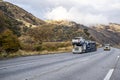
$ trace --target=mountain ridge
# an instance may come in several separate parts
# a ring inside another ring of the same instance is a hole
[[[98,42],[100,42],[102,44],[108,43],[112,45],[112,46],[119,47],[120,47],[120,24],[112,23],[108,24],[110,25],[98,25],[90,28],[93,29],[89,32],[93,35],[94,35],[94,36]]]
[[[30,13],[19,7],[15,5],[8,2],[6,2],[2,1],[1,3],[0,1],[0,11],[1,9],[4,13],[5,14],[9,16],[10,17],[22,22],[23,21],[29,23],[31,23],[31,25],[41,25],[45,23],[43,20],[41,20],[38,18],[34,16]]]
[[[6,2],[2,1],[1,3],[0,1],[0,10],[8,17],[12,20],[21,23],[18,25],[16,24],[17,27],[22,28],[18,31],[25,37],[25,36],[29,36],[30,35],[26,32],[28,32],[30,28],[31,30],[35,28],[37,29],[38,28],[47,27],[45,28],[51,27],[53,31],[52,32],[58,36],[53,35],[57,38],[50,40],[52,39],[48,40],[49,41],[64,41],[69,40],[69,41],[73,38],[77,36],[82,36],[86,38],[87,39],[95,40],[96,41],[101,44],[109,43],[113,46],[115,46],[120,47],[120,24],[112,23],[111,23],[108,25],[101,25],[101,24],[96,26],[90,27],[84,26],[83,24],[79,24],[73,21],[67,21],[63,20],[59,21],[51,20],[44,21],[40,19],[37,18],[30,13],[19,7],[8,2]],[[12,28],[15,29],[15,28],[16,27]]]

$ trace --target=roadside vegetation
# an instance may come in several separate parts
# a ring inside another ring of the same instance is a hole
[[[5,51],[5,50],[0,53],[0,58],[7,58],[16,57],[25,56],[36,55],[51,54],[60,53],[67,52],[71,52],[72,49],[71,42],[42,42],[44,43],[40,46],[42,47],[37,47],[39,46],[35,47],[37,46],[35,45],[30,46],[32,45],[26,45],[22,46],[22,48],[17,51],[13,52],[12,52],[8,54],[9,53]]]
[[[6,15],[1,11],[0,12],[0,46],[0,58],[5,58],[21,56],[35,55],[42,54],[49,54],[65,52],[70,52],[72,49],[71,39],[77,36],[81,36],[85,38],[85,39],[89,39],[91,38],[90,34],[89,34],[87,29],[82,30],[77,27],[69,25],[59,24],[49,24],[49,23],[41,25],[37,27],[32,27],[18,26],[22,24],[22,22],[19,22],[11,18]],[[30,26],[32,26],[31,24]]]
[[[13,20],[9,18],[0,11],[0,20],[1,18],[0,23],[0,58],[5,58],[21,56],[35,55],[40,54],[45,54],[56,53],[67,52],[71,51],[71,42],[66,40],[67,41],[59,41],[60,37],[56,37],[61,34],[62,37],[63,33],[62,35],[58,30],[58,34],[54,33],[53,28],[55,27],[51,25],[47,26],[49,25],[40,26],[42,27],[31,29],[33,28],[25,28],[23,27],[22,31],[16,26],[23,23],[18,23],[17,25],[17,21]],[[22,33],[19,32],[21,31]],[[54,38],[55,37],[57,38]]]

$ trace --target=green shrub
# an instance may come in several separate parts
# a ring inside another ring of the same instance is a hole
[[[17,36],[16,36],[12,33],[13,32],[8,29],[6,30],[2,33],[0,35],[0,45],[1,51],[5,51],[4,50],[8,53],[10,52],[14,52],[18,51],[20,47],[19,40],[18,41]]]
[[[40,51],[43,50],[42,47],[42,45],[35,45],[35,47],[34,47],[36,51]]]

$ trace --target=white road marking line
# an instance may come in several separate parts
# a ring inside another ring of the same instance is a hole
[[[110,76],[111,77],[114,70],[115,69],[110,69],[105,78],[103,79],[106,80],[110,80]]]
[[[119,55],[118,58],[120,57]]]

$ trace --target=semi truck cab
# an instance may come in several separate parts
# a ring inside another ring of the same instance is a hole
[[[96,45],[96,43],[94,41],[86,40],[81,37],[77,37],[73,39],[72,38],[73,51],[72,49],[73,54],[78,53],[82,53],[96,51],[97,50]]]

